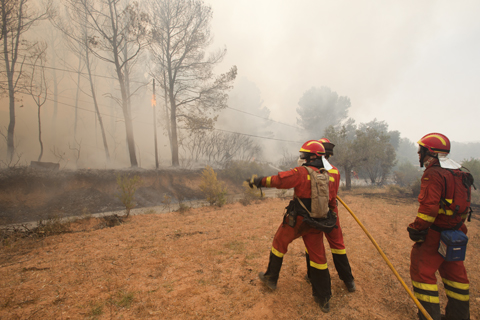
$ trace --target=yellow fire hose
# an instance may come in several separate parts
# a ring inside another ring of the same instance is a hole
[[[407,286],[401,277],[390,262],[369,232],[366,229],[353,212],[341,198],[337,196],[337,198],[341,203],[350,213],[360,226],[366,234],[383,258],[392,271],[405,289],[408,293],[419,309],[426,318],[428,320],[433,320],[432,318]]]

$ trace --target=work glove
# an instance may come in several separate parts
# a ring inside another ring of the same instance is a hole
[[[247,181],[249,185],[249,187],[253,189],[253,186],[256,186],[257,188],[261,187],[261,184],[263,177],[256,177],[256,175],[251,175],[253,176],[249,179],[244,180]]]
[[[408,230],[410,239],[418,243],[424,242],[428,233],[428,229],[420,230],[415,229],[411,227],[407,227],[407,232]]]

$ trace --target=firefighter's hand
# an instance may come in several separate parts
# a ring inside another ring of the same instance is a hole
[[[261,187],[261,184],[263,177],[256,177],[256,175],[253,175],[250,179],[246,179],[246,180],[248,183],[250,188],[252,188],[254,187],[252,186]]]
[[[428,233],[428,229],[420,230],[415,229],[411,227],[407,227],[407,232],[408,230],[410,239],[418,243],[424,242]]]

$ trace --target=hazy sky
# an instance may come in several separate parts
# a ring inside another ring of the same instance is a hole
[[[221,67],[223,73],[230,65],[237,65],[239,73],[257,85],[266,106],[270,109],[272,119],[296,125],[298,100],[312,86],[327,86],[340,95],[350,97],[352,104],[349,115],[359,123],[375,119],[387,121],[390,130],[399,130],[406,137],[415,142],[427,132],[442,132],[454,142],[479,142],[478,130],[480,111],[480,28],[480,1],[381,1],[267,0],[244,0],[238,1],[204,0],[213,7],[212,32],[215,38],[212,48],[227,47],[228,52]]]

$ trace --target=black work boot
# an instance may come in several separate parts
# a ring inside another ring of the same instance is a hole
[[[276,281],[272,280],[270,276],[266,276],[264,272],[259,272],[258,276],[261,281],[270,289],[274,291],[275,290],[277,285]]]
[[[310,271],[310,279],[312,286],[312,294],[314,297],[315,301],[320,307],[323,312],[327,313],[330,309],[329,300],[332,295],[331,288],[331,281],[329,272],[328,268],[323,270],[318,269],[311,266]]]
[[[311,284],[310,277],[310,262],[309,255],[310,254],[306,253],[306,260],[307,270],[307,274],[305,275],[305,279],[308,284]]]
[[[315,296],[314,297],[315,302],[319,305],[319,306],[322,312],[327,313],[330,311],[329,298],[325,298],[325,297],[322,298]]]
[[[260,279],[268,288],[272,290],[276,290],[277,282],[279,277],[279,273],[283,262],[283,258],[278,257],[272,253],[270,253],[269,262],[269,264],[266,273],[260,272],[258,275]]]
[[[349,292],[353,292],[356,291],[354,280],[348,258],[346,254],[332,254],[335,267],[338,273],[340,278],[345,284]]]
[[[438,303],[431,303],[420,300],[421,305],[422,305],[429,315],[433,320],[437,320],[441,319],[440,308]],[[418,314],[419,320],[425,320],[427,319],[420,310],[418,310]]]
[[[344,282],[346,286],[348,291],[351,292],[355,292],[356,290],[355,282],[353,280],[349,282]]]

